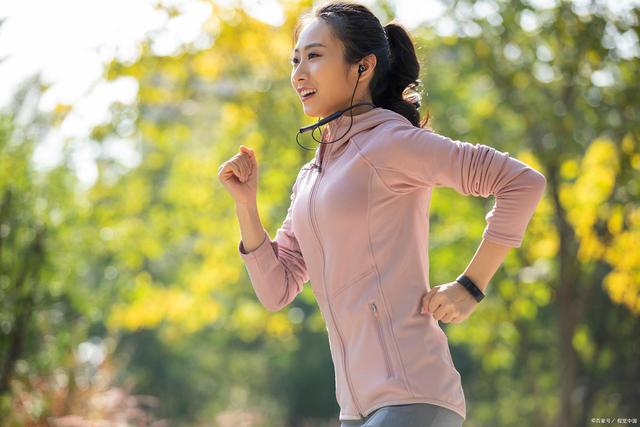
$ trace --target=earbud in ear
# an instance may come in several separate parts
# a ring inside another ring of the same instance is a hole
[[[366,66],[362,64],[359,67],[358,72],[361,73],[365,71],[366,70]]]

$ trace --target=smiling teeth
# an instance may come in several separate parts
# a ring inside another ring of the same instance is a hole
[[[305,90],[301,92],[301,96],[305,96],[311,93],[315,93],[317,91],[315,90]]]

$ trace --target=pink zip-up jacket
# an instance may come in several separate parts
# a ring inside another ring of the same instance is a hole
[[[464,195],[495,196],[495,204],[485,218],[487,224],[482,237],[489,241],[512,247],[520,247],[526,227],[545,189],[546,179],[540,172],[503,152],[485,145],[456,141],[429,130],[413,126],[404,116],[388,109],[376,108],[353,117],[353,124],[346,135],[333,144],[319,144],[315,158],[301,168],[293,185],[288,212],[274,239],[270,239],[266,229],[263,242],[251,252],[246,252],[241,239],[238,248],[258,299],[269,310],[275,312],[289,304],[309,281],[327,327],[329,344],[335,371],[335,388],[340,420],[362,419],[381,406],[425,402],[449,408],[466,419],[466,406],[460,375],[453,363],[446,335],[431,314],[420,315],[422,295],[430,289],[428,247],[430,198],[433,187],[449,187]],[[333,141],[350,128],[348,113],[324,126],[322,141]]]

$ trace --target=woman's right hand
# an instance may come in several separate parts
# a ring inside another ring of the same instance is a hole
[[[232,196],[237,204],[255,204],[257,195],[257,187],[259,171],[258,164],[253,150],[241,144],[239,153],[234,156],[219,166],[218,173],[218,179]]]

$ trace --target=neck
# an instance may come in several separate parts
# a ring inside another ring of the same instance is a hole
[[[359,106],[348,111],[343,115],[345,116],[356,116],[367,112],[372,110],[374,107],[370,105],[362,105],[364,106]]]
[[[366,104],[368,105],[360,105],[344,112],[343,116],[356,116],[371,110],[374,108],[372,105]],[[344,111],[352,105],[360,104],[364,102],[368,102],[373,104],[373,99],[372,101],[370,97],[366,97],[361,99],[354,99],[352,103],[348,103],[339,109]]]
[[[325,125],[327,129],[332,135],[341,124],[342,123],[349,123],[352,118],[350,117],[356,117],[364,113],[366,113],[377,107],[368,104],[366,105],[361,105],[351,109],[345,112],[336,119],[332,120]],[[373,102],[367,99],[351,103],[353,105],[358,104],[364,102]],[[348,106],[342,108],[337,111],[341,111],[349,107]]]
[[[367,112],[375,108],[371,105],[361,105],[347,111],[342,115],[345,116],[354,116],[362,114]],[[354,100],[353,105],[365,102],[373,103],[371,99],[364,99],[362,100],[355,101]],[[348,108],[350,106],[345,106],[344,109]]]

